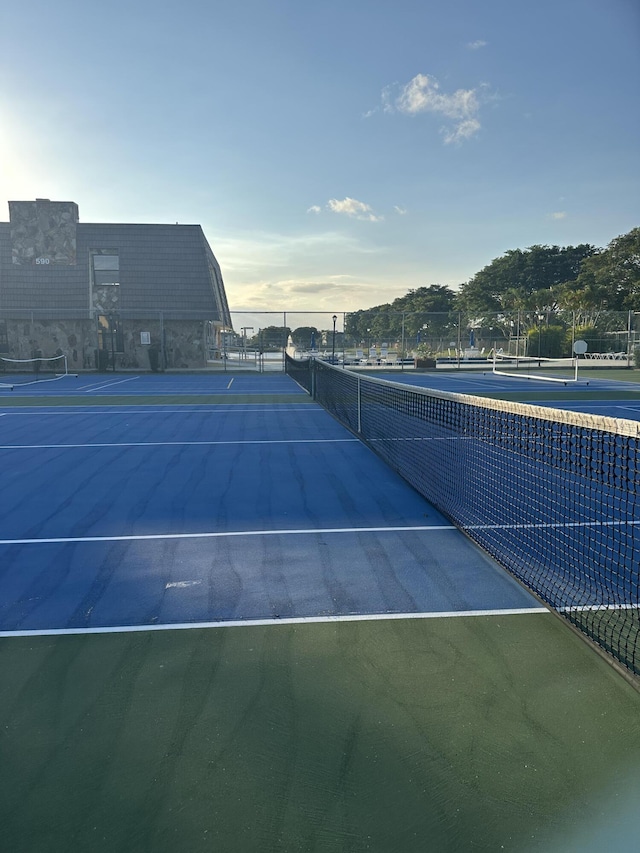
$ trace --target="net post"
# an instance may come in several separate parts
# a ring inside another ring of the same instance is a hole
[[[359,434],[362,432],[361,425],[362,427],[361,418],[361,378],[359,375],[357,378],[357,430]]]

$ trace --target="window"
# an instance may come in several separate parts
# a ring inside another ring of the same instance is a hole
[[[109,286],[116,286],[120,284],[119,275],[119,255],[112,250],[94,250],[91,255],[92,263],[92,271],[94,287]]]

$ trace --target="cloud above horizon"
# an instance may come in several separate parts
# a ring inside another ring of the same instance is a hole
[[[355,199],[346,196],[344,199],[340,200],[334,198],[329,200],[326,205],[326,210],[338,214],[343,215],[363,221],[378,222],[385,220],[383,216],[375,214],[370,205]],[[323,211],[320,206],[314,204],[307,209],[307,213],[319,214]]]
[[[382,221],[384,217],[376,215],[368,204],[346,196],[343,200],[330,199],[327,204],[328,209],[335,213],[344,215],[361,220],[369,221],[373,222]]]
[[[483,47],[487,46],[487,42],[481,39],[479,39],[474,41],[467,44],[468,49],[473,50],[477,50]]]
[[[440,84],[434,77],[424,74],[418,74],[406,84],[393,84],[384,88],[381,93],[382,111],[389,114],[398,113],[410,116],[428,113],[447,118],[448,124],[440,128],[445,144],[458,144],[475,136],[481,129],[479,114],[481,97],[480,93],[486,86],[469,89],[458,89],[451,93],[441,91]],[[375,110],[366,113],[365,117],[372,115]]]

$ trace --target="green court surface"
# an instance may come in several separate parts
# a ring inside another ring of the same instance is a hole
[[[637,850],[640,743],[640,695],[616,671],[552,613],[285,624],[48,637],[14,637],[0,640],[1,821],[3,850],[19,853],[78,851],[501,851]]]

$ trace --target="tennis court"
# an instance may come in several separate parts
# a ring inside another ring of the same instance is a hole
[[[493,374],[489,362],[485,370],[460,370],[424,372],[412,371],[390,374],[382,372],[376,374],[383,378],[420,387],[449,391],[465,394],[484,396],[576,411],[635,420],[640,420],[640,376],[638,372],[625,369],[582,369],[578,374],[578,381],[558,384],[532,381],[526,377],[507,377]]]
[[[0,523],[0,675],[5,686],[0,711],[3,736],[0,808],[7,851],[142,850],[589,850],[602,836],[631,851],[640,823],[631,804],[640,792],[640,698],[632,685],[559,618],[354,435],[285,375],[115,375],[40,382],[0,391],[1,514]]]

